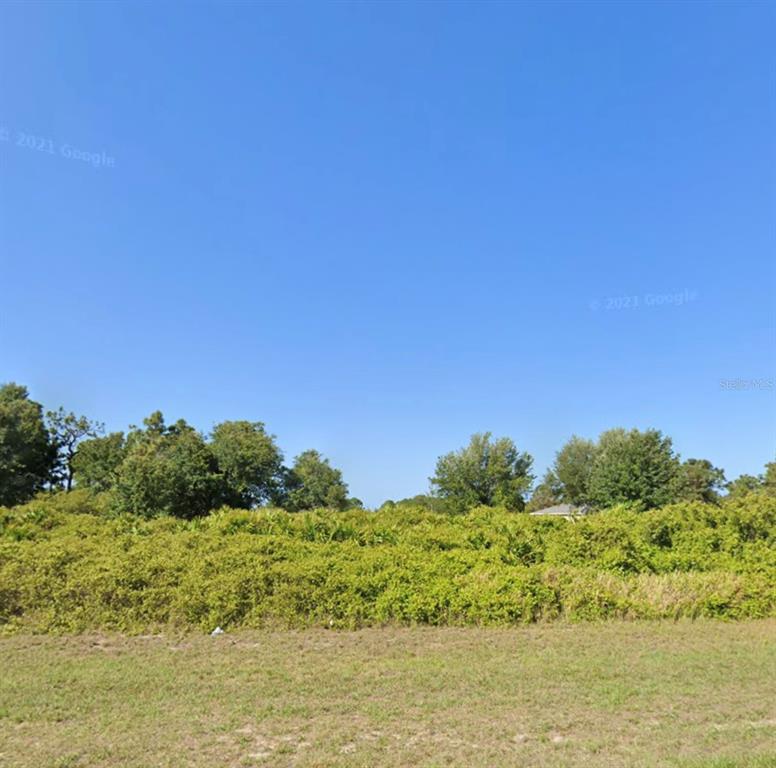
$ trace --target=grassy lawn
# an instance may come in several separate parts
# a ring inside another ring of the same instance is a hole
[[[471,766],[776,766],[776,620],[733,623],[718,622],[558,624],[512,629],[373,629],[349,633],[320,630],[234,633],[219,637],[17,636],[0,640],[0,765],[18,768],[97,766]]]

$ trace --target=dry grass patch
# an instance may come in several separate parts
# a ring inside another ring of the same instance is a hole
[[[128,637],[109,635],[68,637],[17,636],[0,640],[0,764],[22,768],[186,766],[368,766],[372,767],[439,766],[687,766],[709,768],[776,767],[776,620],[730,623],[717,622],[562,624],[511,629],[435,628],[372,629],[349,633],[314,630],[295,632],[241,632],[214,638],[193,635]]]

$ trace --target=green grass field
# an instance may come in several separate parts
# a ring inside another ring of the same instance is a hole
[[[20,635],[0,639],[0,764],[9,768],[155,766],[674,766],[776,766],[776,619],[733,623],[705,621],[556,624],[510,629],[446,628],[379,628],[350,632],[317,630],[265,632],[242,631],[215,638],[200,635],[127,637],[105,634],[64,637]]]

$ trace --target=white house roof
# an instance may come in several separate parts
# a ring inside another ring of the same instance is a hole
[[[570,517],[587,514],[587,509],[584,507],[579,507],[569,504],[559,504],[529,513],[531,516],[555,516]]]

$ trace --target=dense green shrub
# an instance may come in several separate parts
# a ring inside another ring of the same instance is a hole
[[[67,632],[100,629],[142,631],[165,625],[210,629],[214,626],[319,625],[346,627],[386,623],[463,624],[507,624],[561,618],[573,620],[697,616],[736,618],[776,615],[776,499],[754,494],[715,505],[684,503],[644,512],[615,508],[574,522],[512,513],[482,506],[461,517],[439,514],[422,507],[393,506],[376,513],[357,510],[289,514],[281,510],[221,510],[193,520],[115,515],[105,497],[77,491],[38,498],[26,505],[0,511],[0,629]]]

